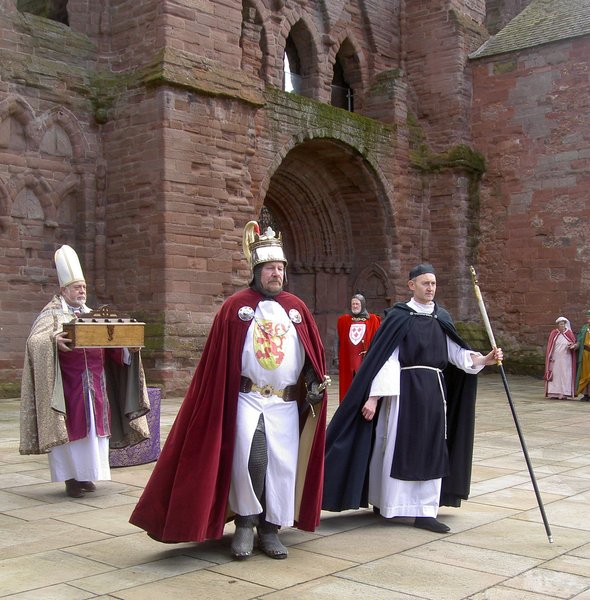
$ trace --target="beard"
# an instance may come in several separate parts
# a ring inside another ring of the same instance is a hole
[[[264,296],[269,298],[273,298],[283,291],[284,281],[278,290],[274,291],[269,290],[264,288],[261,281],[261,269],[262,265],[258,265],[254,268],[253,279],[250,285],[251,288],[257,291]]]

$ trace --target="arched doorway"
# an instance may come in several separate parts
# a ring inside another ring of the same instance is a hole
[[[395,297],[393,281],[398,271],[397,244],[392,206],[377,175],[363,158],[350,146],[330,138],[317,138],[300,143],[288,153],[270,179],[261,217],[282,234],[286,255],[289,261],[287,289],[302,298],[313,312],[326,347],[328,364],[332,365],[335,351],[336,323],[338,316],[347,310],[351,294],[360,291],[367,295],[369,311],[381,314]]]

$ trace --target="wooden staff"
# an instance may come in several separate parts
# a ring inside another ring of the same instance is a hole
[[[549,543],[553,543],[553,538],[539,490],[524,438],[517,415],[501,360],[498,360],[496,364],[499,366],[500,372],[512,414],[527,466],[542,517]],[[475,293],[488,337],[493,349],[497,348],[492,329],[478,283],[475,269],[471,265],[470,270]]]

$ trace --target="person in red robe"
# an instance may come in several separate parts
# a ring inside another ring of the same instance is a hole
[[[341,403],[349,388],[353,378],[357,372],[368,349],[370,343],[381,323],[380,317],[367,311],[365,298],[362,294],[358,293],[352,296],[350,306],[350,312],[339,317],[337,324],[339,372],[339,399]]]
[[[576,394],[575,384],[576,380],[576,337],[570,327],[569,319],[559,316],[556,320],[556,326],[549,334],[546,350],[545,371],[544,377],[545,383],[545,397],[559,399],[573,399]]]
[[[249,222],[244,231],[244,249],[252,271],[250,287],[229,297],[216,315],[196,371],[154,470],[130,519],[131,523],[147,531],[152,538],[164,542],[198,542],[222,537],[226,522],[235,518],[236,528],[230,551],[237,560],[252,555],[256,525],[259,549],[274,559],[286,558],[287,550],[278,538],[279,527],[292,526],[312,532],[320,522],[326,418],[324,349],[315,323],[309,310],[299,298],[283,290],[286,263],[281,242],[270,228],[260,236],[256,222]]]

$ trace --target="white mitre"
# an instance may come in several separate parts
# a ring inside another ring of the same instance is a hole
[[[81,281],[85,281],[84,275],[77,255],[73,248],[67,245],[64,245],[56,251],[54,258],[60,287],[61,288],[65,287],[75,282]]]

